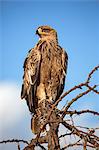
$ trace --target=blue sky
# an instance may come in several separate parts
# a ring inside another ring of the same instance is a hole
[[[99,64],[99,18],[99,2],[95,0],[81,1],[71,1],[73,0],[68,1],[64,0],[48,1],[44,1],[40,0],[36,1],[11,1],[0,1],[0,83],[4,83],[18,85],[19,91],[20,92],[21,85],[22,81],[23,71],[23,63],[29,49],[35,46],[38,40],[38,36],[34,34],[39,25],[49,25],[56,29],[58,33],[59,44],[66,50],[69,56],[69,60],[67,78],[66,83],[65,90],[85,80],[87,75],[91,70],[94,67]],[[89,101],[88,106],[85,102],[81,101],[83,106],[92,108],[98,110],[98,104],[97,106],[98,97],[94,94],[90,97],[86,97],[85,101]],[[95,83],[99,81],[98,77],[98,73],[96,73],[92,82]],[[81,108],[81,104],[79,102],[80,106]],[[18,130],[19,125],[17,125]],[[11,138],[12,136],[14,134],[11,134]],[[24,133],[24,130],[21,132]],[[25,121],[27,122],[27,118]]]
[[[21,83],[22,73],[23,73],[22,66],[23,62],[28,50],[36,44],[39,38],[35,35],[35,31],[39,25],[49,25],[56,29],[58,33],[59,41],[60,45],[66,49],[68,53],[69,57],[69,62],[68,73],[76,78],[80,72],[89,71],[93,66],[97,65],[98,61],[99,51],[99,21],[98,17],[99,13],[99,2],[93,1],[84,1],[80,2],[76,1],[75,2],[69,1],[61,1],[63,2],[57,1],[52,2],[50,1],[47,2],[43,1],[27,1],[23,2],[13,1],[1,1],[0,5],[1,9],[1,14],[0,18],[1,18],[0,24],[1,28],[1,32],[0,36],[2,36],[0,52],[1,58],[0,60],[1,66],[0,80],[13,80],[17,82]]]

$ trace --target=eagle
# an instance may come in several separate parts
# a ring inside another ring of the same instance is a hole
[[[49,26],[44,25],[46,26],[41,26],[37,28],[36,33],[39,37],[39,41],[38,42],[35,46],[34,48],[30,49],[26,58],[23,65],[24,69],[23,82],[21,92],[21,99],[25,99],[27,103],[29,110],[32,114],[35,114],[39,104],[40,103],[43,101],[47,101],[52,104],[54,102],[59,98],[63,91],[65,82],[65,78],[67,70],[68,56],[66,52],[58,43],[58,39],[56,30]]]

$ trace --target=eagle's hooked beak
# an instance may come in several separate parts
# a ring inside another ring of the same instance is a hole
[[[42,30],[43,29],[39,28],[36,30],[36,34],[41,35],[42,34]]]
[[[39,34],[37,29],[35,34]]]

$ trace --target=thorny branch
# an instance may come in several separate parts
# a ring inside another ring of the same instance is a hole
[[[67,105],[65,109],[65,112],[67,112],[67,111],[73,103],[83,96],[87,94],[92,90],[90,89],[86,90],[86,91],[81,93],[71,100]],[[61,115],[64,117],[65,117],[65,114]],[[93,88],[94,88],[94,87],[93,86]]]
[[[43,125],[40,129],[39,133],[37,134],[36,138],[32,139],[30,142],[23,140],[11,139],[13,140],[0,141],[0,144],[7,143],[16,143],[18,147],[18,150],[22,150],[20,148],[20,143],[23,143],[28,145],[23,149],[26,150],[34,150],[36,146],[39,146],[41,149],[46,150],[46,148],[41,144],[46,143],[48,143],[48,150],[55,150],[53,149],[60,150],[64,150],[68,148],[69,147],[77,146],[82,146],[83,148],[83,150],[85,150],[88,148],[86,147],[97,148],[98,150],[99,146],[99,138],[96,134],[96,130],[99,130],[99,127],[94,128],[84,127],[80,125],[81,126],[75,126],[75,121],[74,123],[73,116],[75,115],[79,115],[88,113],[92,114],[96,116],[99,116],[99,112],[94,111],[89,109],[77,111],[78,110],[70,110],[71,105],[78,101],[80,98],[86,95],[92,91],[93,92],[96,94],[99,94],[99,92],[96,88],[99,86],[97,85],[95,85],[91,86],[90,83],[92,77],[95,71],[99,70],[99,66],[96,66],[88,75],[88,76],[85,82],[79,84],[73,87],[69,90],[64,93],[57,101],[52,104],[50,104],[50,111],[48,111],[46,120],[45,120]],[[57,107],[58,103],[63,100],[63,98],[70,94],[77,89],[78,89],[82,90],[84,91],[82,92],[81,92],[69,101],[68,102],[63,108],[62,110],[58,110]],[[66,143],[63,147],[63,148],[60,147],[61,145],[59,141],[64,137],[68,138],[68,136],[74,136],[75,134],[78,140],[73,143]],[[58,137],[59,125],[61,124],[66,128],[67,132],[64,131],[64,134],[59,136]],[[47,131],[46,132],[45,136],[41,136],[42,131],[45,127],[46,128],[47,123],[50,127],[51,128]],[[67,119],[65,122],[64,117],[68,117],[66,116],[70,116],[70,121],[72,116],[72,121],[68,123]],[[83,87],[85,87],[88,89],[84,90],[83,90]]]
[[[23,143],[29,145],[29,142],[25,140],[21,139],[23,140],[15,139],[8,139],[10,140],[6,140],[0,141],[0,145],[1,144],[14,143],[18,144],[17,145],[18,150],[22,150],[20,148],[20,143]]]
[[[74,134],[81,138],[81,139],[85,139],[86,137],[86,140],[91,144],[95,146],[93,147],[98,147],[99,146],[99,142],[97,141],[99,141],[99,137],[95,136],[94,134],[90,135],[91,134],[78,129],[74,126],[69,124],[64,121],[62,122],[64,123],[62,123],[65,127],[71,131],[73,131],[73,135]],[[93,139],[93,137],[94,137],[94,138]]]
[[[91,113],[91,114],[99,116],[99,113],[95,111],[90,110],[86,109],[88,110],[75,111],[77,110],[71,111],[66,111],[68,112],[64,111],[60,112],[63,113],[66,115],[70,115],[71,116],[75,114],[78,115],[86,113]]]
[[[6,140],[0,141],[0,144],[6,143],[4,144],[9,143],[20,143],[29,144],[28,141],[24,140],[12,139],[10,140]]]
[[[77,142],[70,144],[67,145],[63,148],[60,150],[66,150],[67,148],[77,146],[78,147],[79,146],[83,146],[83,144],[78,142],[77,140]],[[87,147],[95,148],[95,147],[89,144],[87,144]]]

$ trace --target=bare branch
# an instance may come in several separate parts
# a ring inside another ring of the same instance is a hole
[[[95,71],[99,69],[99,65],[95,67],[89,74],[86,82],[89,83],[92,76]]]
[[[46,148],[39,143],[37,144],[42,150],[46,150]]]
[[[64,117],[67,111],[73,103],[83,96],[87,94],[92,90],[90,89],[86,90],[86,91],[81,93],[71,100],[67,105],[64,111],[65,113],[64,115],[64,112],[62,116]],[[95,87],[96,86],[92,87],[95,88]]]
[[[87,87],[91,90],[97,94],[99,94],[99,91],[98,91],[87,84],[86,83],[86,87]],[[96,87],[98,86],[96,85],[95,85]]]
[[[72,135],[73,131],[72,132],[64,134],[60,136],[59,135],[59,139],[69,135]]]
[[[75,134],[82,139],[85,139],[86,136],[88,142],[96,147],[98,147],[99,145],[99,143],[96,143],[99,141],[97,141],[93,138],[90,136],[91,135],[87,133],[77,129],[76,127],[69,124],[64,121],[63,122],[62,124],[71,131],[75,131],[72,133]],[[98,136],[97,139],[99,139]]]
[[[81,143],[71,143],[73,144],[69,144],[67,145],[63,148],[60,150],[65,150],[70,147],[79,146],[83,146],[83,144]],[[95,148],[95,146],[88,144],[87,143],[87,147]]]
[[[48,143],[48,135],[47,135],[43,137],[39,137],[38,139],[38,135],[35,139],[32,139],[30,143],[29,142],[28,146],[25,147],[24,150],[30,150],[32,148],[33,149],[36,145],[46,143]]]
[[[22,150],[20,148],[20,144],[18,142],[18,150]]]
[[[60,150],[64,150],[70,147],[77,146],[77,144],[82,140],[78,140],[77,142],[70,144],[67,145],[63,148]]]
[[[0,141],[0,144],[6,143],[4,144],[9,143],[20,143],[21,142],[22,143],[29,144],[28,141],[24,140],[13,139],[9,140],[11,139],[7,140]]]
[[[67,111],[63,110],[65,111],[60,111],[60,114],[69,115],[71,116],[75,114],[79,115],[85,113],[91,113],[91,114],[99,116],[99,113],[95,111],[90,110],[86,109],[88,110],[75,111],[77,110],[71,111]]]

